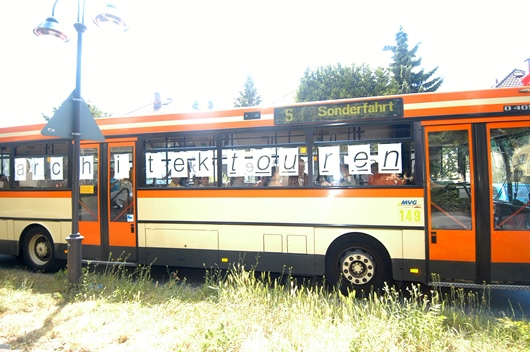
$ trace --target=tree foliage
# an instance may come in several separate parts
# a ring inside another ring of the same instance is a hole
[[[243,90],[239,94],[239,95],[234,101],[234,107],[241,107],[256,106],[260,104],[262,100],[261,95],[259,95],[255,86],[254,81],[251,75],[248,75],[246,80],[244,86]]]
[[[103,117],[109,117],[112,115],[108,113],[101,110],[96,106],[94,104],[88,103],[87,103],[87,105],[94,118]]]
[[[416,54],[418,50],[420,43],[416,44],[410,51],[408,47],[408,35],[404,32],[402,26],[395,36],[396,42],[396,46],[385,46],[383,50],[393,52],[393,61],[390,65],[390,70],[392,71],[394,79],[399,88],[399,93],[403,94],[425,92],[434,92],[440,87],[443,82],[443,78],[433,76],[439,67],[437,67],[430,71],[426,72],[423,68],[418,71],[414,70],[421,65],[421,58],[416,58]]]
[[[300,102],[387,95],[426,92],[435,92],[441,85],[444,79],[437,77],[433,77],[439,67],[427,72],[419,67],[421,63],[421,58],[416,58],[419,44],[408,50],[408,37],[401,27],[396,36],[396,46],[385,46],[383,50],[393,52],[393,61],[388,68],[378,67],[374,70],[367,64],[346,66],[340,64],[316,67],[316,69],[306,69],[295,96],[295,101]]]
[[[345,66],[339,64],[334,65],[320,66],[313,70],[307,68],[301,81],[295,97],[295,101],[300,102],[338,99],[360,97],[396,94],[397,88],[392,80],[391,74],[389,70],[380,66],[373,71],[368,64]]]
[[[89,109],[94,118],[111,116],[112,115],[99,109],[96,105],[90,103],[86,103]],[[55,114],[58,109],[58,107],[54,107],[52,110],[52,114],[51,116],[45,115],[47,114],[42,113],[42,117],[43,117],[45,121],[49,121],[54,114]]]

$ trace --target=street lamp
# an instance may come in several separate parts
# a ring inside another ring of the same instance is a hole
[[[77,284],[81,275],[82,249],[83,236],[79,233],[79,202],[80,198],[79,167],[81,150],[80,141],[83,134],[83,139],[105,140],[97,126],[89,132],[82,131],[81,126],[88,124],[81,119],[94,119],[91,115],[87,116],[87,107],[81,96],[81,69],[82,47],[82,36],[87,28],[84,23],[85,7],[85,0],[78,0],[77,21],[74,26],[77,32],[77,51],[76,74],[76,83],[74,92],[61,107],[73,107],[73,117],[68,116],[71,110],[61,116],[58,112],[66,110],[60,107],[41,133],[47,135],[53,135],[55,129],[47,126],[54,123],[58,124],[58,120],[65,118],[72,119],[65,125],[70,126],[64,134],[58,134],[58,136],[73,139],[72,180],[72,232],[66,239],[67,243],[67,255],[68,279],[71,284]],[[52,10],[52,15],[32,31],[38,36],[49,35],[56,37],[66,42],[70,39],[61,29],[58,22],[55,18],[55,10],[58,0],[55,0]],[[97,25],[109,22],[118,25],[124,30],[128,28],[125,22],[118,14],[114,5],[109,3],[101,13],[96,16],[93,21]],[[50,131],[53,133],[44,133]]]

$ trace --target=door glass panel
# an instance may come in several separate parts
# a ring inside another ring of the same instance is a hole
[[[133,163],[133,152],[132,147],[126,146],[121,147],[112,147],[110,154],[110,176],[108,180],[109,184],[110,197],[110,207],[111,221],[124,222],[131,222],[134,213],[133,190],[133,179],[132,175]]]
[[[5,146],[1,146],[0,149],[0,189],[7,189],[11,186],[9,181],[11,177],[10,170],[10,148]]]
[[[472,228],[471,213],[471,191],[468,131],[462,130],[460,131],[446,131],[429,133],[429,158],[431,213],[431,229],[464,229],[468,230]]]
[[[79,221],[98,221],[99,217],[98,208],[98,174],[98,148],[82,148],[80,158],[80,202]]]
[[[490,145],[491,149],[491,169],[492,191],[494,207],[494,225],[496,230],[522,230],[530,228],[530,127],[510,128],[491,129]]]

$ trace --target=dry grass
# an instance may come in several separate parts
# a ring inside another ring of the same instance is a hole
[[[370,294],[361,299],[345,296],[309,285],[282,284],[265,276],[256,278],[253,272],[235,268],[223,276],[220,272],[209,275],[203,285],[194,287],[176,279],[164,285],[153,284],[147,268],[140,268],[133,275],[120,267],[103,273],[84,272],[78,289],[69,291],[65,271],[54,275],[33,273],[12,269],[0,269],[0,342],[22,351],[367,351],[518,351],[530,349],[530,325],[525,321],[515,321],[509,318],[497,319],[489,315],[473,297],[456,295],[441,300],[436,291],[427,297],[413,287],[406,296],[390,289],[383,295]]]

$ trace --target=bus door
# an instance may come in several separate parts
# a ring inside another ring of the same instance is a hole
[[[133,262],[137,261],[135,199],[136,195],[134,173],[134,141],[117,141],[103,144],[82,144],[80,160],[80,194],[79,231],[83,238],[83,258],[89,260]]]
[[[104,180],[107,191],[104,198],[104,202],[107,216],[104,226],[108,244],[108,260],[116,260],[128,262],[137,262],[137,248],[136,219],[135,204],[136,194],[135,187],[135,145],[134,141],[116,141],[107,143],[108,148],[106,152],[107,156],[106,174]]]
[[[475,222],[474,178],[472,134],[471,125],[458,125],[456,126],[430,126],[425,128],[426,150],[426,168],[427,176],[426,180],[428,221],[427,229],[429,272],[435,274],[434,280],[447,281],[452,279],[476,281],[477,256],[476,251],[476,242],[477,230]]]
[[[82,242],[83,247],[82,252],[83,258],[94,260],[101,260],[102,231],[101,214],[101,183],[99,170],[100,170],[100,144],[83,144],[81,145],[80,164],[80,172],[79,225],[79,232],[84,238]]]
[[[490,182],[492,194],[490,198],[491,226],[491,281],[530,284],[530,122],[524,122],[512,122],[492,123],[487,125],[488,151]]]

